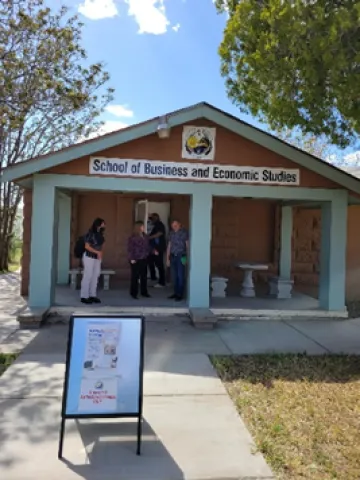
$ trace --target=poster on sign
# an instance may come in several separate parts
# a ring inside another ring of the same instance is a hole
[[[62,449],[65,425],[65,420],[72,418],[90,418],[133,417],[138,418],[138,452],[140,452],[142,407],[144,340],[144,318],[140,316],[103,316],[75,315],[70,319],[63,397],[59,452],[59,458],[62,458]]]

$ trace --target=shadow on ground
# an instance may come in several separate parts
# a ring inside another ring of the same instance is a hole
[[[102,473],[106,475],[108,470],[116,472],[117,478],[121,478],[125,475],[131,478],[142,479],[144,472],[144,462],[148,468],[146,476],[147,479],[171,478],[180,479],[184,478],[181,470],[146,420],[143,421],[142,428],[143,432],[141,446],[142,458],[136,455],[137,442],[136,437],[136,422],[119,420],[96,423],[89,421],[79,420],[75,422],[83,444],[86,451],[89,451],[87,465],[75,465],[64,456],[63,461],[69,468],[80,476],[86,479],[92,478],[94,471],[102,469]],[[104,462],[107,470],[103,470]]]

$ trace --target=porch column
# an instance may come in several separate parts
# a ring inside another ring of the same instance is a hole
[[[71,197],[62,193],[59,193],[58,198],[59,221],[58,222],[58,242],[57,265],[57,284],[67,284],[69,279],[70,257],[70,247],[71,215]]]
[[[29,287],[29,306],[48,308],[53,304],[56,274],[56,266],[57,236],[56,231],[57,203],[55,187],[50,184],[45,176],[39,175],[34,176],[32,211],[31,236],[30,282]]]
[[[279,269],[279,277],[290,280],[291,278],[292,254],[292,241],[293,219],[293,214],[292,207],[288,206],[282,206],[281,211],[281,221],[280,244]]]
[[[203,191],[192,195],[191,203],[190,224],[190,243],[189,286],[188,290],[189,294],[189,308],[209,308],[210,300],[209,286],[210,278],[211,248],[212,224],[212,195],[205,191]]]
[[[321,211],[321,241],[320,264],[320,276],[319,297],[320,307],[327,310],[341,311],[345,309],[346,258],[347,234],[347,215],[348,205],[347,192],[336,192],[336,198],[330,202],[323,203]]]

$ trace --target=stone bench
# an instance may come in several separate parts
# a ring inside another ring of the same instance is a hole
[[[283,278],[276,276],[270,276],[268,280],[269,284],[269,296],[279,299],[291,299],[292,297],[293,280],[287,278]]]
[[[218,276],[211,276],[210,282],[211,292],[211,297],[214,298],[225,298],[226,296],[226,292],[228,280],[227,278]]]
[[[115,271],[114,270],[102,269],[99,276],[103,276],[103,289],[106,290],[110,290],[110,277],[111,275],[115,275]],[[73,269],[69,270],[70,280],[70,285],[71,289],[76,290],[77,286],[77,276],[83,274],[83,269],[81,268],[76,268],[78,269]]]

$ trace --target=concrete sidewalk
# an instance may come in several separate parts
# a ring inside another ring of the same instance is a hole
[[[0,476],[7,480],[87,479],[92,480],[164,480],[257,479],[274,478],[261,455],[254,453],[254,446],[250,436],[210,363],[206,353],[199,351],[204,347],[220,353],[229,353],[220,339],[211,339],[211,332],[196,332],[191,326],[179,324],[172,327],[163,322],[148,325],[146,347],[146,368],[144,382],[144,425],[143,452],[140,458],[135,455],[136,423],[120,420],[67,421],[64,449],[65,462],[57,461],[57,452],[67,327],[57,326],[42,329],[17,360],[0,379],[0,408],[2,415],[0,426]],[[197,340],[190,340],[189,332],[194,332]],[[198,342],[202,335],[204,342]]]
[[[16,330],[2,344],[3,350],[19,350],[24,343],[28,343],[24,352],[0,379],[0,405],[2,420],[0,424],[0,477],[9,480],[45,480],[49,478],[65,480],[85,479],[94,480],[109,480],[120,478],[124,480],[165,480],[256,479],[273,478],[261,455],[255,455],[252,440],[209,361],[207,354],[244,354],[278,352],[320,354],[332,352],[360,353],[360,320],[332,321],[248,321],[224,324],[214,331],[198,331],[180,319],[169,318],[156,322],[148,321],[145,347],[146,365],[144,384],[144,431],[143,454],[140,458],[135,455],[135,424],[123,421],[68,421],[64,450],[65,462],[57,461],[57,451],[67,331],[67,327],[58,325],[41,329],[32,338],[24,336],[27,332]]]
[[[337,353],[360,354],[360,320],[281,320],[257,320],[223,323],[214,331],[197,331],[183,318],[176,317],[147,322],[145,355],[143,455],[139,458],[135,454],[135,440],[136,426],[133,422],[118,420],[67,421],[63,463],[57,460],[57,453],[67,333],[67,327],[58,325],[44,328],[38,331],[18,330],[14,316],[22,302],[12,301],[16,288],[16,274],[8,278],[0,277],[0,352],[23,352],[18,359],[0,378],[0,478],[7,480],[80,480],[229,480],[274,478],[261,455],[254,454],[254,445],[249,434],[208,359],[209,354],[301,353],[316,354]]]

